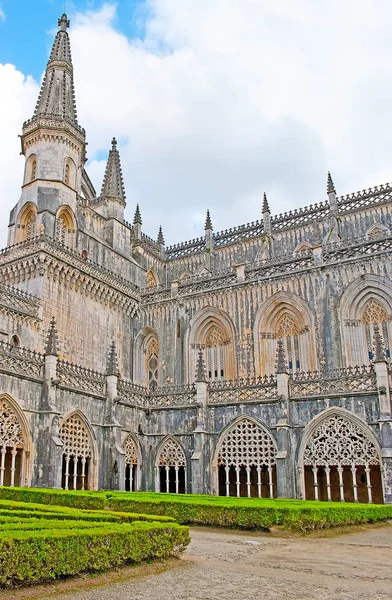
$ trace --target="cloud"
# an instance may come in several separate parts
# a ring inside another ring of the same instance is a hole
[[[0,5],[0,23],[5,21],[6,17],[4,10],[3,10]]]
[[[392,117],[392,81],[387,76],[392,55],[392,40],[387,29],[392,10],[388,0],[373,3],[369,0],[322,0],[316,4],[311,0],[262,0],[148,0],[144,5],[144,39],[129,39],[120,31],[115,4],[105,4],[98,10],[79,13],[71,17],[71,37],[79,121],[88,132],[89,171],[99,191],[105,164],[101,154],[108,149],[113,134],[119,141],[128,204],[126,218],[131,221],[137,201],[141,207],[145,232],[155,237],[161,222],[168,244],[203,234],[205,209],[210,208],[215,231],[261,217],[262,192],[266,190],[273,213],[325,199],[326,173],[331,169],[338,193],[346,193],[390,179],[392,150],[389,125]],[[32,107],[15,126],[15,133],[20,131],[21,122],[32,114]],[[28,98],[22,86],[19,93]]]

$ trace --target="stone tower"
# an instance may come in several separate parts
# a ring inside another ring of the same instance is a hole
[[[84,129],[78,124],[74,91],[73,68],[69,38],[67,30],[70,23],[64,13],[58,21],[59,29],[55,38],[33,117],[23,124],[21,139],[21,151],[25,158],[25,169],[21,197],[10,216],[9,245],[34,237],[44,232],[50,237],[56,237],[55,225],[58,229],[58,238],[62,236],[61,227],[68,232],[76,229],[75,214],[78,195],[82,194],[83,167],[86,161],[86,138]]]

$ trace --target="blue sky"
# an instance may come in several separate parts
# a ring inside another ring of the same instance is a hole
[[[0,0],[0,8],[4,11],[5,20],[0,19],[0,63],[11,63],[17,66],[23,73],[30,74],[36,79],[40,79],[45,64],[53,41],[53,33],[56,29],[57,20],[64,10],[64,0]],[[116,2],[117,8],[117,17],[114,23],[116,29],[122,32],[128,37],[143,37],[144,32],[145,8],[144,0],[120,0]],[[98,9],[105,3],[97,0],[65,0],[67,14],[72,14],[77,11],[94,10]]]
[[[210,209],[215,232],[260,218],[263,195],[265,191],[273,214],[325,200],[327,171],[331,170],[338,196],[392,180],[392,35],[392,0],[105,0],[67,0],[79,122],[87,131],[89,161],[86,167],[98,192],[101,186],[107,153],[113,136],[118,138],[127,196],[126,220],[131,221],[137,202],[141,208],[144,232],[155,238],[161,223],[168,244],[203,235],[206,208]],[[64,4],[62,0],[0,0],[0,246],[4,246],[9,212],[19,198],[24,165],[19,138],[23,122],[32,116],[42,76]]]

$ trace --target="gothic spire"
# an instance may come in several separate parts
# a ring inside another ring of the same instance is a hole
[[[336,192],[333,181],[331,175],[331,174],[328,170],[327,183],[327,194],[332,194],[330,193],[336,194]]]
[[[141,212],[140,214],[139,204],[137,204],[134,216],[133,223],[134,225],[139,224],[141,225],[142,223]]]
[[[116,349],[115,342],[113,341],[110,347],[108,358],[106,375],[110,376],[111,375],[118,375],[118,366]]]
[[[263,198],[262,213],[270,213],[270,210],[266,194],[264,191]]]
[[[285,352],[283,340],[279,338],[277,346],[277,353],[276,372],[277,374],[282,373],[287,373],[287,369]]]
[[[162,226],[159,226],[158,236],[157,239],[157,243],[163,245],[165,244],[164,236],[163,235]]]
[[[196,376],[195,381],[198,382],[205,382],[207,381],[207,377],[206,368],[203,356],[203,351],[201,347],[199,349],[196,367]]]
[[[73,70],[69,37],[67,30],[70,24],[66,14],[63,14],[58,21],[59,29],[55,37],[51,53],[48,61],[44,78],[34,113],[34,117],[45,117],[57,119],[66,120],[77,126],[77,116],[74,89]]]
[[[124,203],[125,199],[125,193],[122,172],[120,158],[117,148],[117,141],[113,137],[111,149],[109,152],[108,159],[105,171],[104,179],[101,192],[101,196],[116,198],[121,199]]]
[[[58,342],[56,326],[55,317],[53,316],[50,322],[50,326],[49,326],[46,345],[45,350],[45,354],[50,355],[57,356],[57,348]]]
[[[205,224],[205,230],[209,230],[211,231],[213,230],[212,223],[210,215],[210,212],[208,208],[207,210]]]

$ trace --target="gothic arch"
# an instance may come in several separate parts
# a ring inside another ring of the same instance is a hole
[[[213,455],[211,467],[214,492],[219,495],[269,497],[274,497],[276,486],[276,461],[277,447],[275,439],[267,428],[259,420],[247,415],[242,415],[235,419],[224,428],[220,435]]]
[[[275,371],[276,353],[277,342],[280,337],[285,340],[286,357],[290,370],[312,371],[317,369],[316,346],[315,341],[313,316],[306,302],[300,297],[288,291],[279,291],[265,301],[256,313],[254,326],[255,362],[255,375],[269,375]]]
[[[234,379],[237,373],[236,362],[236,338],[235,329],[232,321],[225,311],[208,305],[196,313],[190,322],[185,338],[187,373],[187,379],[188,383],[192,383],[195,377],[198,348],[203,347],[207,371],[207,376],[211,379]]]
[[[142,455],[139,442],[136,436],[132,433],[129,433],[124,440],[122,445],[125,455],[125,491],[136,491],[140,489],[141,481]]]
[[[137,336],[135,340],[134,346],[133,365],[134,381],[154,391],[158,386],[161,379],[160,367],[161,363],[159,350],[160,346],[157,333],[152,327],[145,327]]]
[[[69,206],[63,204],[58,210],[56,215],[55,230],[55,237],[56,241],[68,246],[72,246],[74,238],[73,234],[75,233],[77,229],[76,220],[72,210]]]
[[[392,283],[386,278],[373,274],[366,274],[352,282],[346,289],[341,297],[339,310],[341,337],[344,357],[346,365],[359,365],[368,364],[371,356],[373,328],[366,327],[366,313],[370,303],[378,304],[380,316],[384,311],[384,317],[379,320],[373,318],[373,322],[379,324],[380,332],[388,349],[392,334]]]
[[[306,426],[298,452],[298,467],[300,478],[300,496],[307,499],[364,502],[383,501],[382,481],[381,470],[382,462],[380,444],[373,432],[367,423],[353,413],[343,408],[331,407],[314,417]]]
[[[63,444],[62,486],[66,489],[87,489],[94,490],[98,489],[98,453],[95,435],[90,423],[81,410],[77,409],[64,414],[60,421],[59,436]]]
[[[187,485],[187,462],[185,450],[180,442],[173,436],[169,434],[162,440],[157,449],[155,465],[156,465],[156,491],[171,493],[186,493]]]
[[[27,487],[31,486],[33,449],[29,425],[24,412],[16,400],[6,393],[0,393],[0,485],[17,485],[21,487]]]
[[[146,275],[146,287],[149,288],[155,287],[160,284],[159,283],[156,271],[155,271],[154,267],[151,267],[147,270]]]
[[[312,248],[311,244],[307,241],[303,239],[296,247],[294,251],[294,256],[300,256],[303,254],[307,254]]]
[[[32,239],[36,236],[37,226],[37,209],[36,205],[31,202],[27,202],[22,208],[17,219],[17,232],[16,241],[19,242],[26,240]]]

